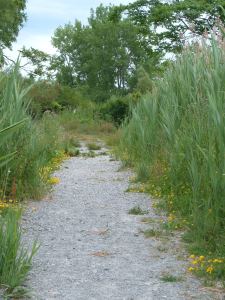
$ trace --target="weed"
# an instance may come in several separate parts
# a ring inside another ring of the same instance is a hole
[[[144,210],[139,206],[134,206],[136,207],[131,208],[128,213],[132,215],[143,215],[148,214],[148,211]]]
[[[143,218],[141,221],[141,223],[146,224],[151,224],[156,222],[156,220],[152,218]]]
[[[90,152],[83,153],[82,156],[88,158],[95,158],[96,156],[95,152],[93,151],[88,151]]]
[[[97,144],[93,143],[89,143],[88,145],[87,143],[87,146],[90,151],[94,151],[102,149],[101,148],[101,146]]]
[[[142,231],[142,232],[146,238],[156,237],[157,238],[161,236],[162,234],[162,232],[158,230],[154,229],[149,229]]]
[[[182,281],[182,278],[180,277],[175,276],[171,274],[166,274],[164,275],[159,279],[164,282],[168,282],[172,283],[174,282],[178,282]]]

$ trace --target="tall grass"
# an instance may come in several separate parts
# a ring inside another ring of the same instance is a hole
[[[31,267],[31,263],[32,259],[38,248],[37,243],[34,243],[32,248],[30,252],[23,247],[21,240],[21,231],[19,222],[21,217],[21,210],[17,209],[8,209],[0,214],[0,282],[0,287],[4,289],[8,297],[11,293],[11,296],[15,297],[22,296],[28,291],[23,287],[23,283],[26,278]]]
[[[121,141],[121,148],[123,155],[123,159],[134,166],[141,178],[145,176],[151,183],[151,187],[157,187],[159,196],[163,195],[166,200],[167,208],[172,211],[176,210],[180,214],[189,220],[190,228],[190,240],[201,250],[225,254],[225,202],[224,198],[225,194],[225,47],[214,40],[210,46],[198,46],[187,49],[183,53],[165,74],[163,78],[155,83],[152,92],[144,96],[142,100],[133,111],[133,116],[130,122],[124,126]]]
[[[40,122],[34,122],[28,112],[30,101],[26,94],[29,92],[30,87],[25,87],[22,79],[19,73],[19,67],[18,65],[7,73],[0,74],[0,130],[11,126],[23,120],[27,120],[16,130],[12,131],[8,134],[7,139],[2,140],[0,144],[0,157],[4,156],[11,153],[16,153],[15,158],[7,163],[4,167],[0,169],[0,199],[5,198],[21,199],[28,198],[36,198],[42,195],[46,184],[41,177],[40,171],[54,156],[56,151],[60,146],[59,135],[59,131],[58,127],[53,120],[45,118]]]

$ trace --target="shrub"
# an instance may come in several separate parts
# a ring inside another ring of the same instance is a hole
[[[117,126],[121,124],[129,114],[129,105],[130,107],[129,99],[126,97],[121,97],[113,96],[105,103],[100,107],[100,116],[104,119],[108,120],[109,121],[113,121]]]

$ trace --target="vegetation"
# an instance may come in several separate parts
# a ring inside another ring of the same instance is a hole
[[[20,297],[25,295],[28,291],[22,284],[26,278],[29,271],[31,267],[32,258],[38,249],[37,242],[34,243],[30,253],[26,250],[22,244],[21,239],[21,231],[19,223],[21,216],[21,210],[17,209],[6,209],[0,215],[0,278],[0,285],[5,291],[8,297]]]
[[[211,32],[213,30],[217,31],[220,24],[221,23],[225,24],[225,4],[223,0],[216,0],[212,1],[204,0],[197,1],[193,0],[174,0],[170,1],[154,0],[138,0],[128,5],[121,5],[115,8],[111,15],[111,19],[116,22],[119,16],[125,12],[134,24],[140,29],[140,33],[145,36],[144,43],[149,43],[156,47],[157,51],[165,53],[172,52],[176,53],[181,51],[185,45],[190,40],[190,36],[195,38]]]
[[[137,206],[133,207],[133,208],[129,210],[129,214],[134,215],[143,215],[148,214],[148,211],[141,209],[141,207],[140,206]]]
[[[121,150],[125,161],[134,166],[140,175],[148,178],[148,190],[157,198],[163,198],[164,207],[170,212],[176,213],[179,217],[184,218],[189,229],[186,239],[191,243],[191,249],[195,252],[203,251],[207,254],[224,256],[225,248],[224,231],[225,227],[224,218],[224,177],[225,169],[223,156],[225,150],[224,121],[224,85],[225,75],[224,71],[225,53],[224,44],[220,44],[214,40],[211,47],[205,45],[193,47],[186,50],[168,70],[160,81],[156,82],[151,93],[146,94],[134,110],[132,118],[129,123],[124,126],[121,142]]]
[[[25,9],[26,7],[26,0],[15,1],[13,0],[0,0],[0,8],[1,12],[0,21],[0,56],[1,60],[0,65],[1,66],[3,62],[4,61],[2,56],[4,47],[5,48],[9,48],[16,39],[16,38],[21,27],[26,19]]]
[[[24,78],[20,73],[19,65],[0,72],[0,249],[0,283],[13,295],[22,291],[21,287],[30,267],[32,257],[37,248],[35,243],[30,255],[21,245],[21,233],[19,223],[21,211],[14,209],[23,199],[40,198],[54,184],[60,183],[60,179],[50,175],[67,156],[80,155],[79,140],[87,140],[89,151],[85,157],[95,157],[95,150],[100,150],[95,137],[105,139],[111,146],[120,142],[117,152],[126,165],[133,166],[137,173],[137,181],[142,181],[141,185],[130,187],[127,191],[151,193],[159,201],[158,206],[168,211],[168,220],[163,225],[166,230],[188,229],[184,239],[189,243],[191,254],[189,271],[214,279],[225,279],[224,258],[225,254],[225,204],[224,200],[225,184],[225,165],[224,161],[225,145],[225,89],[225,48],[224,41],[225,5],[223,0],[207,1],[184,0],[180,1],[138,0],[128,5],[116,7],[101,5],[91,12],[87,26],[78,21],[57,28],[51,41],[58,53],[53,56],[33,48],[21,50],[22,56],[28,59],[34,69]],[[26,18],[25,10],[26,1],[0,0],[1,15],[0,20],[0,41],[1,67],[4,62],[3,50],[11,46]],[[150,229],[144,232],[146,237],[160,237],[161,231]],[[128,213],[139,215],[147,213],[139,207],[134,207]],[[173,63],[167,59],[172,53],[176,59]],[[163,281],[176,281],[170,276]],[[220,38],[212,40],[212,32]],[[145,218],[145,223],[151,223],[150,218]],[[205,37],[206,43],[199,40]]]

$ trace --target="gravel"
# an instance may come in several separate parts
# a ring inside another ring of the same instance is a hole
[[[55,175],[60,178],[60,184],[56,186],[50,195],[41,201],[37,202],[31,202],[24,217],[23,224],[25,240],[28,244],[37,238],[41,245],[39,250],[33,261],[33,266],[27,284],[32,290],[32,299],[43,300],[57,299],[64,300],[97,300],[118,299],[134,300],[169,299],[173,300],[192,299],[222,299],[221,295],[211,293],[203,288],[198,280],[187,274],[187,263],[182,258],[186,256],[178,235],[146,239],[141,231],[156,225],[147,225],[141,223],[143,216],[128,215],[128,211],[136,205],[149,212],[149,216],[157,220],[159,218],[151,207],[152,201],[148,195],[137,193],[128,193],[130,171],[120,171],[120,163],[111,159],[109,155],[101,155],[93,158],[77,157],[65,161],[61,169]],[[177,282],[163,282],[162,278],[166,273],[177,277]]]

